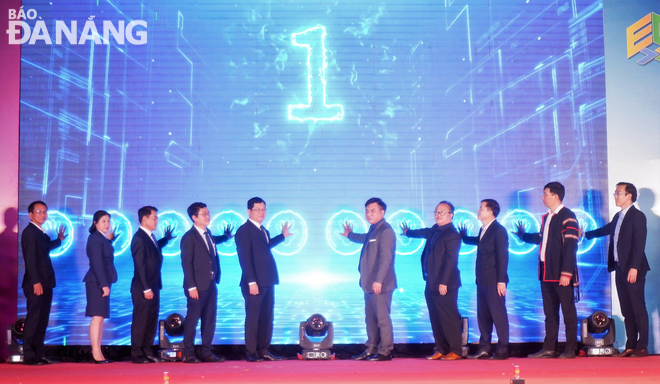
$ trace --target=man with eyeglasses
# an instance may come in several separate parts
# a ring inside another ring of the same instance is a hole
[[[22,287],[27,300],[27,314],[24,328],[23,345],[24,365],[32,365],[55,364],[60,362],[46,356],[44,349],[45,334],[47,329],[53,296],[53,290],[56,285],[55,275],[50,256],[50,251],[60,246],[67,235],[64,226],[60,226],[57,231],[57,239],[52,240],[43,228],[43,224],[48,220],[48,206],[42,201],[34,201],[28,207],[30,222],[22,232],[21,241],[22,251],[25,264],[25,272]]]
[[[527,243],[539,245],[539,262],[538,275],[540,282],[545,318],[545,328],[546,334],[542,349],[535,353],[528,355],[529,358],[555,358],[559,331],[559,310],[561,305],[566,331],[566,341],[565,350],[558,358],[563,359],[572,359],[576,357],[577,343],[577,327],[578,323],[575,302],[574,287],[578,285],[577,264],[578,232],[578,224],[575,214],[563,205],[563,199],[565,195],[565,187],[560,183],[555,181],[545,185],[542,197],[543,203],[549,210],[542,218],[540,233],[525,233],[525,225],[520,220],[516,225],[516,230],[514,234]]]
[[[648,346],[649,320],[645,302],[645,277],[650,268],[645,252],[647,232],[647,222],[645,214],[632,204],[637,200],[637,188],[631,183],[621,182],[616,185],[614,195],[615,203],[621,210],[615,214],[611,222],[600,228],[584,233],[585,238],[590,239],[597,237],[610,236],[608,255],[608,272],[615,271],[615,281],[620,305],[624,320],[627,338],[625,350],[616,357],[644,357],[649,355]],[[583,231],[580,227],[580,236]]]
[[[274,286],[280,283],[277,268],[271,249],[285,241],[286,237],[290,236],[290,224],[286,221],[282,226],[282,234],[271,238],[269,232],[262,224],[266,216],[266,204],[264,200],[258,197],[254,197],[247,201],[248,219],[236,232],[235,239],[239,261],[242,271],[240,283],[241,291],[245,301],[245,338],[246,360],[251,363],[265,360],[274,361],[282,360],[282,357],[274,356],[269,350],[272,338],[274,310]]]
[[[406,222],[401,227],[403,234],[411,238],[425,238],[426,242],[421,258],[423,277],[426,282],[425,294],[430,320],[435,341],[435,353],[426,359],[431,360],[460,360],[462,355],[462,323],[457,303],[458,299],[458,290],[461,285],[460,272],[458,268],[458,261],[462,238],[452,222],[454,213],[454,207],[449,201],[441,201],[436,207],[434,214],[436,224],[430,228],[416,229],[410,229]]]

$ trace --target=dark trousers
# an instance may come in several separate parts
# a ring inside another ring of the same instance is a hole
[[[210,357],[212,354],[212,343],[216,327],[217,305],[217,285],[212,282],[207,290],[203,291],[198,290],[199,299],[197,300],[190,297],[188,289],[184,289],[187,300],[187,313],[184,324],[184,347],[185,356],[194,356],[194,344],[197,325],[201,317],[201,328],[202,348],[201,357]]]
[[[490,353],[491,347],[491,336],[493,328],[493,324],[495,325],[498,337],[498,341],[496,353],[501,354],[507,354],[509,341],[509,327],[505,296],[500,296],[498,292],[497,285],[477,285],[477,313],[478,325],[480,333],[479,349]]]
[[[648,348],[649,319],[645,301],[645,278],[646,272],[638,272],[636,282],[632,284],[627,281],[627,274],[617,265],[615,272],[615,279],[619,301],[625,325],[627,339],[626,344],[626,349],[635,349]]]
[[[34,359],[39,360],[45,356],[44,347],[44,342],[49,319],[53,295],[53,288],[49,288],[43,287],[43,294],[38,296],[34,294],[34,288],[32,286],[22,288],[27,300],[27,312],[23,337],[23,344],[24,360],[26,361]]]
[[[462,322],[457,303],[458,288],[448,288],[446,295],[440,295],[438,286],[431,290],[427,282],[425,294],[432,329],[435,342],[435,350],[445,355],[452,352],[460,356],[462,355]]]
[[[364,293],[365,305],[365,320],[367,331],[366,352],[373,354],[389,355],[393,349],[393,328],[390,314],[393,291],[377,294],[369,293]]]
[[[245,346],[247,354],[267,354],[271,343],[273,328],[274,296],[274,286],[258,286],[259,291],[259,295],[250,295],[248,285],[243,285],[241,289],[245,302],[246,319],[245,320]]]
[[[565,286],[559,285],[559,282],[541,282],[541,288],[545,318],[545,327],[546,335],[544,340],[543,349],[556,352],[559,328],[559,315],[560,305],[563,314],[565,326],[566,340],[566,344],[565,351],[577,351],[577,314],[574,299],[573,285]]]
[[[150,300],[146,299],[142,290],[133,286],[131,293],[133,305],[133,310],[131,328],[131,354],[132,358],[144,356],[154,356],[153,350],[154,340],[157,331],[159,310],[160,292],[157,290],[152,291],[155,296]]]

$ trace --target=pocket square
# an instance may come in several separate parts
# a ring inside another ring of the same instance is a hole
[[[370,239],[369,242],[374,242],[378,239]]]

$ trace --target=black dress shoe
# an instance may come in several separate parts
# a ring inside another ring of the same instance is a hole
[[[391,354],[387,355],[383,355],[378,353],[376,354],[371,356],[367,358],[367,361],[390,361],[392,360],[392,356]]]
[[[648,349],[644,348],[639,348],[641,349],[636,349],[629,355],[632,357],[644,357],[649,356],[649,354]]]
[[[246,361],[251,362],[259,362],[264,360],[256,353],[254,354],[248,354],[246,357]]]
[[[149,355],[145,357],[151,362],[154,363],[162,363],[166,361],[158,357]]]
[[[507,360],[509,357],[507,353],[495,353],[494,355],[490,357],[490,360]]]
[[[103,364],[112,363],[112,361],[110,360],[105,359],[103,360],[99,360],[101,361],[93,359],[92,362],[94,364]]]
[[[202,357],[201,361],[204,362],[210,362],[215,363],[224,362],[225,360],[225,358],[221,356],[216,356],[212,354],[210,356]]]
[[[366,351],[365,350],[362,354],[354,356],[353,356],[350,358],[357,361],[361,360],[365,360],[372,356],[374,356],[374,354],[372,354]]]
[[[44,364],[59,364],[60,362],[59,360],[53,359],[45,356],[40,359]]]
[[[627,349],[615,355],[612,356],[614,357],[628,357],[632,355],[634,351],[633,349]]]
[[[478,352],[473,355],[470,355],[466,358],[471,359],[487,359],[490,357],[490,353],[484,350],[480,350],[482,351],[476,351]]]
[[[25,365],[33,366],[37,366],[44,365],[44,364],[41,360],[33,359],[27,359],[22,363]]]
[[[150,363],[150,359],[149,361],[145,356],[138,356],[140,357],[135,357],[132,359],[132,363],[135,364],[146,364]]]
[[[539,351],[539,352],[531,354],[528,355],[528,358],[538,359],[543,358],[555,358],[555,352],[553,351],[543,349]]]
[[[284,359],[282,357],[274,356],[271,352],[267,352],[267,353],[261,355],[261,358],[264,360],[275,361],[279,361]]]
[[[576,355],[574,351],[565,351],[557,358],[560,359],[572,359],[576,358]]]
[[[195,356],[188,356],[183,359],[184,364],[185,363],[192,364],[202,363],[200,362],[202,361]]]

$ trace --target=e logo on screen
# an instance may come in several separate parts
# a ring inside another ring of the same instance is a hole
[[[116,27],[111,20],[103,20],[102,36],[99,34],[93,15],[86,21],[79,39],[77,35],[77,20],[71,20],[68,25],[62,20],[55,20],[55,44],[62,44],[63,34],[71,45],[77,44],[84,45],[88,40],[98,44],[109,44],[111,34],[115,40],[116,44],[124,45],[126,40],[131,45],[142,45],[147,43],[147,22],[142,20],[133,20],[125,25],[124,20],[118,21]],[[9,44],[22,44],[27,43],[31,45],[41,40],[48,45],[53,44],[50,33],[44,20],[40,17],[32,27],[24,19],[33,20],[37,18],[37,12],[34,8],[25,11],[22,6],[19,10],[8,9],[9,22],[7,31]],[[133,31],[136,26],[144,27],[137,30]],[[24,36],[20,37],[21,31]]]
[[[631,25],[626,30],[627,50],[628,60],[639,53],[645,55],[636,62],[640,65],[645,65],[654,60],[660,61],[660,47],[651,47],[654,44],[660,46],[660,15],[652,12]],[[656,48],[655,50],[650,48]]]

